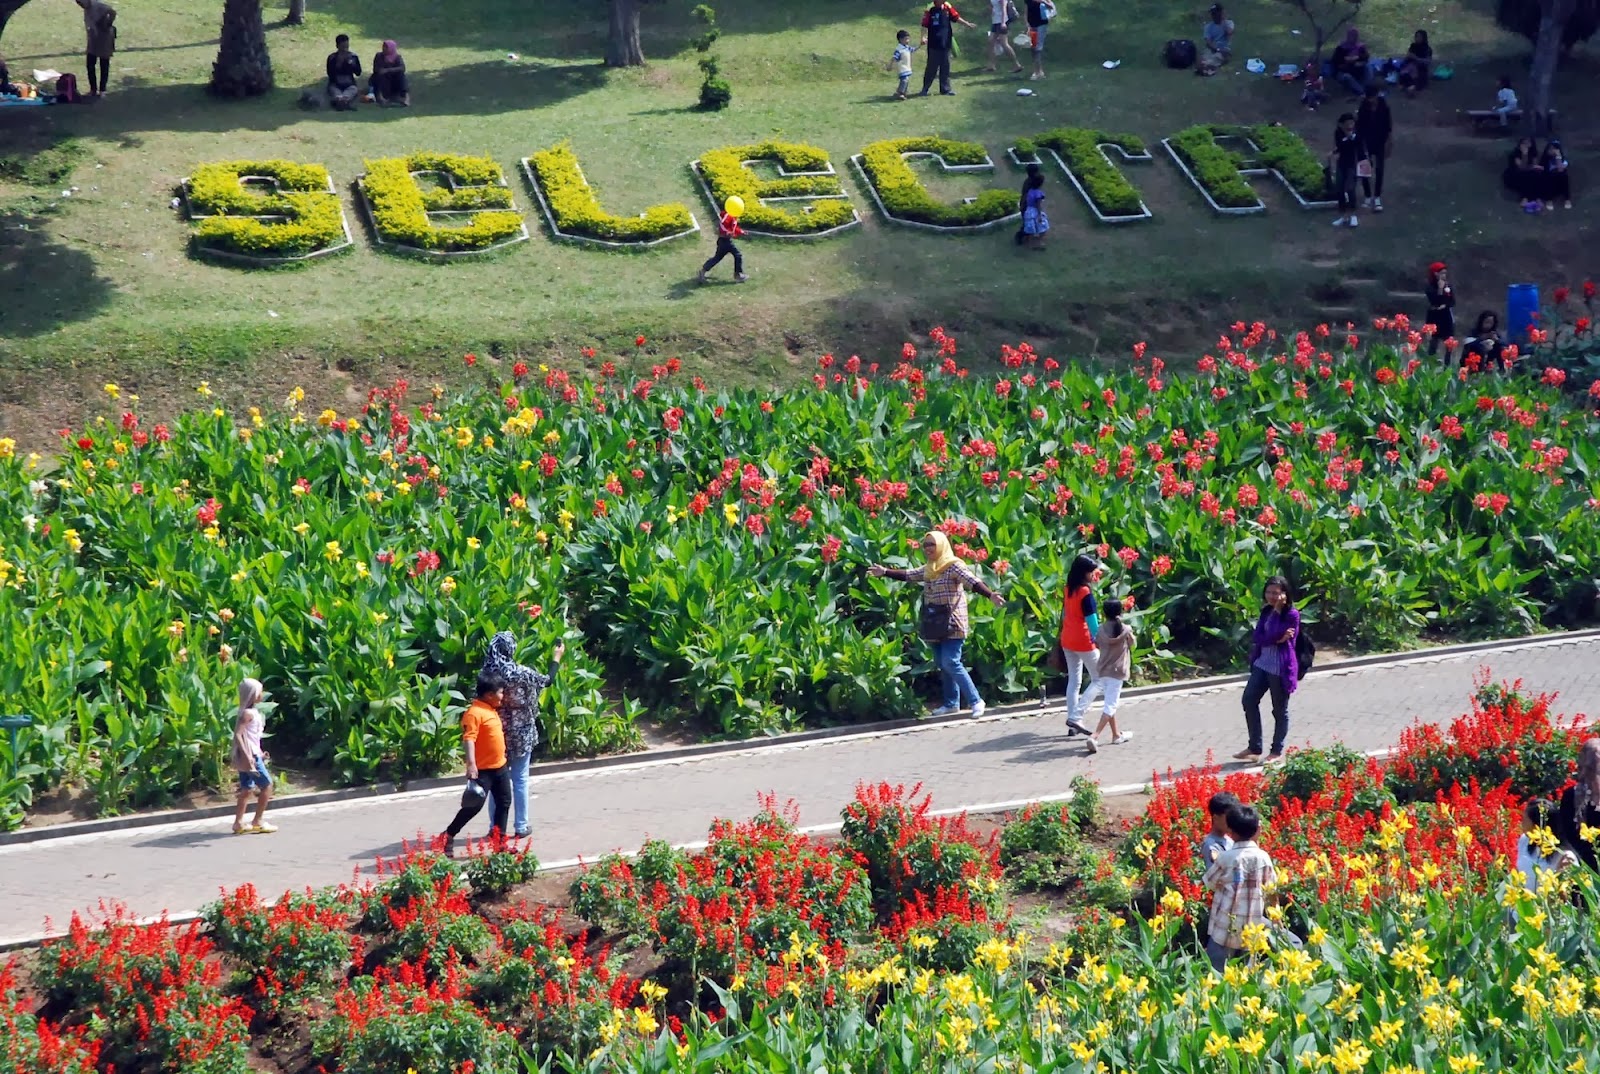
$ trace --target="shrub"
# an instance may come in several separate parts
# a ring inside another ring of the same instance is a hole
[[[1240,130],[1258,148],[1260,165],[1275,170],[1290,187],[1305,201],[1321,201],[1328,197],[1327,182],[1322,161],[1298,134],[1285,126],[1269,124],[1259,124]]]
[[[933,137],[913,137],[871,143],[863,150],[860,159],[863,170],[887,213],[892,218],[945,227],[971,227],[998,221],[1018,212],[1018,196],[1015,191],[994,189],[986,190],[973,200],[950,204],[937,201],[929,193],[905,159],[907,153],[925,153],[937,155],[947,165],[979,165],[987,162],[987,152],[980,143],[959,142]]]
[[[942,895],[960,890],[986,911],[999,910],[998,882],[1001,872],[993,841],[982,841],[966,827],[964,817],[931,817],[931,798],[921,793],[921,785],[858,784],[854,799],[844,808],[841,838],[845,847],[862,863],[872,887],[873,902],[881,923],[918,900],[924,909],[935,906]]]
[[[730,196],[741,196],[747,208],[740,222],[749,230],[798,235],[813,234],[849,224],[856,215],[836,175],[793,175],[764,180],[743,165],[745,161],[772,161],[788,173],[818,171],[830,165],[826,151],[802,144],[768,141],[763,143],[709,150],[699,160],[699,169],[708,186],[717,212]],[[803,209],[764,205],[762,198],[820,198]]]
[[[373,930],[389,928],[391,911],[407,909],[416,899],[432,896],[442,882],[455,875],[460,867],[450,859],[425,847],[409,846],[399,857],[392,859],[377,858],[376,869],[380,877],[386,877],[367,895],[362,920],[363,927]]]
[[[431,893],[414,899],[403,908],[390,908],[389,924],[395,935],[392,949],[393,957],[443,975],[455,965],[479,965],[494,947],[494,937],[487,922],[472,910],[454,875],[441,879]]]
[[[1066,805],[1031,806],[1005,826],[1001,833],[999,859],[1006,876],[1020,890],[1060,889],[1080,881],[1087,849],[1078,826]]]
[[[9,1074],[96,1074],[100,1047],[98,1042],[89,1040],[84,1026],[64,1030],[30,1013],[17,993],[16,966],[14,960],[0,965],[0,1069]]]
[[[1069,783],[1070,798],[1067,803],[1068,815],[1080,831],[1086,831],[1098,825],[1100,821],[1103,796],[1098,782],[1086,776],[1076,774]]]
[[[360,185],[376,231],[384,242],[423,251],[450,252],[480,250],[511,241],[521,234],[523,216],[514,210],[509,190],[504,187],[500,167],[487,158],[431,153],[414,153],[407,156],[365,161],[366,173]],[[429,218],[429,213],[447,211],[473,213],[467,225],[459,227],[438,227]],[[450,177],[455,189],[441,188],[424,191],[413,175],[418,172],[437,172]]]
[[[201,217],[191,240],[196,248],[265,259],[304,257],[347,242],[343,213],[325,167],[278,160],[214,163],[201,166],[188,181],[186,196],[190,213]],[[241,179],[245,176],[268,177],[276,183],[276,191],[263,194],[251,193]]]
[[[441,980],[429,980],[419,968],[407,965],[393,972],[381,967],[373,977],[360,977],[338,991],[328,1016],[312,1023],[312,1041],[316,1054],[326,1059],[326,1070],[346,1074],[401,1074],[412,1069],[430,1074],[467,1074],[473,1070],[496,1074],[516,1070],[518,1048],[511,1034],[491,1025],[466,997],[463,982],[454,970]]]
[[[688,207],[676,202],[652,206],[638,217],[623,217],[605,212],[582,172],[577,158],[567,141],[529,157],[528,164],[559,231],[566,234],[617,243],[644,243],[687,232],[695,226]]]
[[[688,856],[662,840],[646,841],[633,859],[621,854],[604,855],[572,881],[569,890],[572,908],[578,916],[602,929],[621,933],[641,939],[649,939],[650,922],[643,900],[653,900],[658,887],[665,891],[675,885]]]
[[[1291,750],[1282,762],[1267,769],[1259,800],[1260,806],[1269,812],[1286,798],[1307,799],[1324,788],[1329,780],[1351,770],[1365,769],[1369,759],[1340,742],[1327,747]]]
[[[1127,155],[1138,156],[1148,154],[1146,144],[1134,134],[1112,134],[1092,129],[1074,128],[1058,128],[1039,136],[1036,142],[1028,142],[1032,155],[1037,155],[1037,147],[1053,150],[1073,174],[1097,210],[1107,217],[1140,215],[1145,211],[1138,191],[1109,160],[1101,145],[1115,145]],[[1027,159],[1019,145],[1016,151],[1019,158]]]
[[[253,885],[245,885],[205,908],[201,914],[218,949],[232,956],[253,974],[253,994],[266,1006],[274,1006],[284,998],[317,992],[332,984],[352,961],[360,958],[361,941],[349,932],[350,917],[347,893],[337,890],[334,898],[320,898],[310,893],[288,893],[271,907],[263,905]]]
[[[539,868],[538,860],[527,846],[510,845],[503,837],[497,836],[480,852],[470,856],[461,864],[460,873],[470,884],[474,895],[492,896],[502,894],[518,884],[526,883],[537,875]]]
[[[1231,128],[1219,128],[1208,125],[1197,125],[1179,132],[1168,139],[1168,143],[1183,161],[1195,179],[1218,205],[1224,207],[1255,207],[1262,203],[1239,171],[1248,164],[1240,153],[1223,148],[1216,141],[1219,131],[1224,134],[1233,132]]]

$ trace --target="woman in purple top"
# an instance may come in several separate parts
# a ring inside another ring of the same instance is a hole
[[[1299,611],[1292,604],[1288,580],[1281,576],[1273,576],[1264,586],[1264,604],[1252,635],[1249,678],[1242,696],[1249,740],[1247,748],[1234,756],[1236,760],[1261,761],[1263,732],[1260,706],[1262,698],[1270,693],[1274,725],[1271,750],[1266,759],[1269,763],[1281,760],[1289,724],[1288,699],[1297,687],[1298,669],[1295,642],[1301,623]]]

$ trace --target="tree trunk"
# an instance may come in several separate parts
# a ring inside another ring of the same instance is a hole
[[[27,0],[0,0],[0,37],[3,37],[5,28],[11,16],[29,1]]]
[[[1544,0],[1541,4],[1541,19],[1530,71],[1529,107],[1533,120],[1535,134],[1548,135],[1553,129],[1550,113],[1553,102],[1553,80],[1562,49],[1562,40],[1567,22],[1575,11],[1575,0]]]
[[[289,25],[303,25],[305,18],[306,0],[289,0],[288,10],[285,20]]]
[[[639,0],[609,0],[610,16],[610,26],[605,60],[606,66],[619,67],[644,65],[645,61],[640,40],[640,23]]]
[[[274,79],[261,10],[261,0],[225,0],[218,55],[213,67],[213,76],[209,89],[215,94],[226,97],[244,97],[264,94],[274,88]]]

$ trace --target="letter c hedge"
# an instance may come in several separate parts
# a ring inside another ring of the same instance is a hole
[[[1019,212],[1017,191],[996,189],[985,190],[976,199],[952,204],[937,201],[929,193],[905,159],[905,154],[932,154],[940,158],[945,166],[967,168],[992,164],[984,147],[978,143],[953,141],[934,137],[913,137],[877,142],[867,146],[857,160],[865,178],[873,186],[882,208],[891,219],[947,228],[975,227],[993,223]]]

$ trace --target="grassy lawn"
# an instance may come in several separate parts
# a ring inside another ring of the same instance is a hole
[[[1458,74],[1417,101],[1394,100],[1398,133],[1385,214],[1344,235],[1264,181],[1265,217],[1215,218],[1166,157],[1127,170],[1157,219],[1122,229],[1096,226],[1074,192],[1052,177],[1052,245],[1041,254],[1013,248],[1008,230],[954,238],[885,225],[853,171],[844,182],[867,223],[853,233],[815,242],[748,241],[750,284],[697,287],[692,278],[711,241],[679,240],[647,253],[604,252],[552,242],[539,223],[531,241],[482,263],[424,264],[376,252],[348,189],[365,159],[421,148],[488,154],[511,172],[520,157],[569,137],[606,207],[621,214],[680,198],[704,221],[707,210],[686,165],[708,147],[779,137],[824,146],[842,171],[850,154],[878,138],[934,133],[982,141],[997,158],[1012,139],[1065,123],[1132,131],[1152,143],[1196,121],[1285,121],[1323,151],[1341,101],[1313,115],[1298,107],[1298,91],[1232,67],[1209,81],[1163,68],[1157,54],[1168,37],[1197,37],[1203,11],[1149,0],[1069,2],[1051,32],[1047,82],[981,74],[983,35],[962,30],[956,97],[892,102],[893,77],[882,70],[898,27],[916,28],[915,5],[822,0],[799,6],[728,0],[717,9],[725,35],[718,47],[736,98],[724,114],[698,113],[688,0],[645,12],[647,68],[612,72],[599,64],[606,29],[600,0],[548,0],[536,6],[499,0],[313,0],[307,25],[268,30],[280,90],[261,100],[224,103],[204,93],[221,13],[217,0],[124,0],[112,94],[94,105],[0,113],[0,218],[0,425],[26,437],[74,418],[80,389],[113,373],[153,398],[202,376],[259,389],[295,381],[322,395],[353,394],[362,380],[401,368],[419,375],[446,368],[463,352],[576,356],[578,346],[619,347],[640,332],[722,382],[793,380],[825,349],[877,354],[938,323],[962,337],[969,357],[1022,337],[1059,354],[1113,353],[1138,337],[1172,349],[1204,343],[1235,318],[1337,319],[1418,307],[1421,266],[1438,255],[1454,260],[1464,306],[1496,306],[1514,277],[1550,283],[1583,270],[1594,205],[1530,221],[1498,190],[1505,143],[1464,133],[1453,110],[1490,99],[1495,74],[1524,70],[1526,43],[1494,29],[1488,0],[1394,0],[1363,20],[1375,52],[1399,52],[1420,25]],[[188,226],[167,206],[177,182],[199,162],[255,156],[322,162],[333,172],[358,241],[353,252],[302,270],[271,272],[220,267],[187,256]],[[398,38],[412,70],[414,107],[338,114],[295,107],[301,89],[320,85],[322,61],[338,31],[351,32],[365,65],[382,37]],[[69,3],[38,0],[15,16],[2,43],[14,71],[81,69],[81,19]],[[1302,59],[1308,43],[1288,5],[1251,1],[1236,6],[1238,54],[1277,63]],[[1580,53],[1565,65],[1558,89],[1572,114],[1596,67]],[[945,197],[1019,179],[1008,164],[991,180],[929,179]],[[1578,193],[1600,159],[1574,139]],[[52,165],[81,157],[69,180],[29,156],[54,145]],[[533,201],[514,178],[519,204],[536,224]]]

